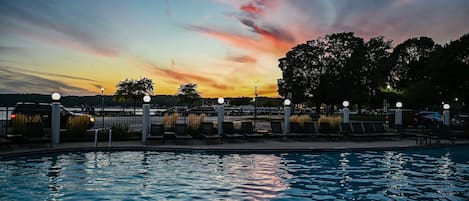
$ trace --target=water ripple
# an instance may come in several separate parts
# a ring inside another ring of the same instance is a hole
[[[381,152],[377,151],[330,153],[231,154],[180,153],[164,152],[83,152],[41,156],[21,157],[14,160],[0,161],[0,198],[8,200],[174,200],[359,200],[469,200],[469,147],[455,147],[451,148]]]

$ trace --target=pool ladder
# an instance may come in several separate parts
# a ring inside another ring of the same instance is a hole
[[[94,129],[94,148],[96,148],[97,147],[99,131],[101,130],[106,131],[104,130],[108,130],[108,148],[110,148],[112,143],[112,129],[102,128],[98,129]]]

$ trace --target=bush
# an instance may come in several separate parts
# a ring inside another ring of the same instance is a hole
[[[175,124],[179,118],[179,114],[178,113],[174,113],[170,115],[166,114],[163,117],[162,123],[164,127],[165,130],[173,130],[175,126]]]
[[[318,122],[319,124],[325,122],[325,123],[329,123],[331,126],[335,127],[339,127],[342,122],[342,117],[338,116],[327,116],[321,115],[319,119],[318,118]]]
[[[15,119],[12,120],[12,126],[14,130],[14,132],[22,134],[25,134],[26,132],[26,124],[29,123],[42,123],[42,119],[40,115],[31,115],[17,114]]]
[[[81,140],[85,139],[88,126],[88,117],[86,116],[72,116],[67,120],[67,124],[66,137],[77,140]]]
[[[304,123],[307,122],[312,122],[312,118],[308,115],[294,115],[290,117],[290,122],[300,123],[299,124],[301,128],[304,128]]]
[[[128,125],[116,124],[115,124],[111,126],[112,134],[112,138],[117,140],[121,139],[125,139],[134,136],[129,132],[129,128]]]
[[[200,126],[203,121],[204,121],[205,115],[206,114],[195,115],[197,114],[189,114],[187,119],[188,127],[188,131],[193,137],[197,137],[199,136]]]

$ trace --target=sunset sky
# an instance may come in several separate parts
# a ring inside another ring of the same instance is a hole
[[[410,37],[429,36],[442,45],[469,32],[469,1],[463,0],[273,0],[82,0],[0,0],[0,93],[49,93],[57,91],[67,95],[94,95],[100,93],[99,88],[103,85],[106,94],[114,94],[116,83],[125,78],[150,77],[155,83],[155,94],[175,94],[180,84],[188,82],[197,83],[203,97],[253,96],[256,83],[261,96],[278,96],[276,82],[281,76],[277,60],[295,45],[328,33],[350,31],[366,39],[381,35],[397,44]]]

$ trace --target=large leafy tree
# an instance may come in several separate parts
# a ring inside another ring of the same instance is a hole
[[[391,41],[386,41],[381,37],[376,37],[365,43],[363,39],[355,36],[353,33],[336,33],[319,38],[297,46],[287,53],[286,57],[279,59],[279,66],[283,73],[283,78],[278,81],[280,95],[285,96],[290,92],[295,102],[309,101],[315,102],[318,107],[321,103],[334,104],[346,99],[354,101],[360,105],[367,101],[369,96],[375,95],[377,86],[382,85],[382,79],[370,77],[379,74],[383,72],[383,65],[380,63],[388,57],[388,51],[391,47]]]
[[[433,97],[437,97],[437,93],[435,90],[432,80],[429,66],[432,56],[442,48],[430,38],[426,37],[410,38],[399,45],[398,44],[391,54],[388,61],[389,69],[388,79],[390,84],[396,89],[401,92],[402,96],[401,98],[405,101],[407,107],[418,108],[423,108],[424,106],[436,104],[437,100]]]
[[[116,86],[117,88],[115,93],[114,94],[114,99],[120,102],[125,102],[132,101],[133,103],[134,111],[134,115],[135,113],[137,102],[141,101],[144,95],[153,95],[153,89],[154,84],[152,80],[144,77],[145,78],[137,79],[126,79],[119,82]]]
[[[390,67],[389,78],[388,78],[393,87],[399,89],[404,89],[408,86],[413,84],[419,81],[430,78],[430,73],[428,67],[430,59],[433,54],[440,46],[434,42],[431,38],[425,37],[420,37],[418,38],[411,38],[396,46],[389,58],[389,63]]]
[[[468,107],[467,104],[469,100],[469,34],[465,34],[457,40],[451,42],[445,46],[432,57],[430,64],[431,76],[433,84],[438,92],[435,94],[439,94],[439,98],[443,101],[448,102],[455,101],[461,103],[463,107]]]
[[[197,90],[197,84],[191,83],[187,83],[185,84],[181,84],[179,88],[177,94],[176,92],[176,97],[179,103],[183,104],[187,104],[191,106],[199,99],[201,98],[200,94]]]

